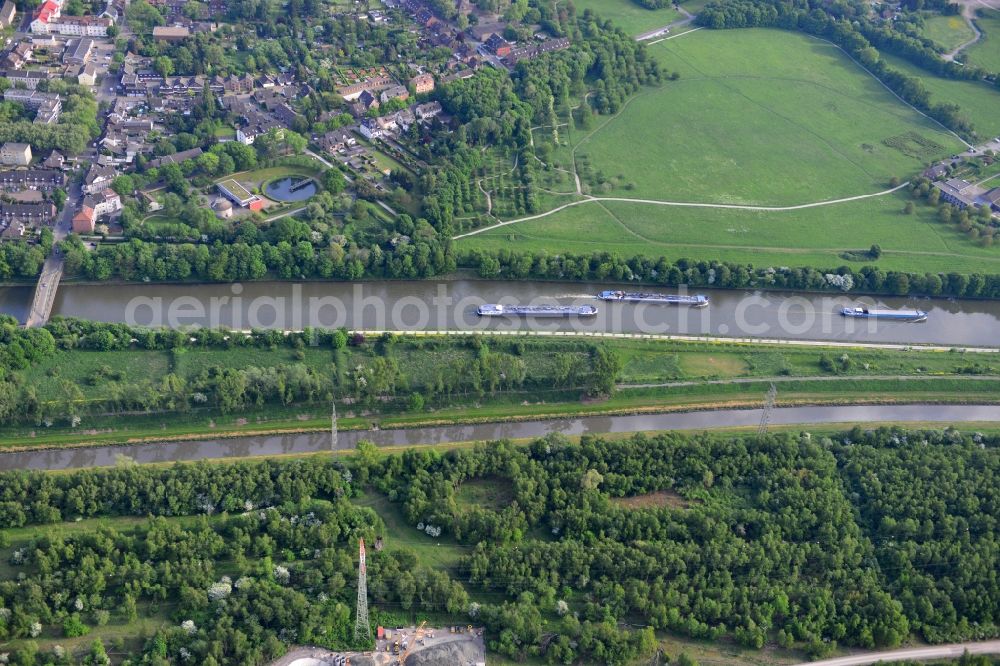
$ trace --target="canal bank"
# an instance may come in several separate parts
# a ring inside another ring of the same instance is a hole
[[[658,431],[754,427],[761,423],[761,409],[723,409],[723,410],[539,420],[340,432],[335,438],[330,431],[242,437],[224,439],[149,443],[136,445],[37,450],[0,453],[0,469],[58,470],[119,464],[123,461],[142,463],[163,463],[209,459],[304,454],[352,450],[360,440],[368,440],[381,447],[411,447],[503,439],[529,439],[556,433],[572,436]],[[856,424],[867,428],[885,422],[955,425],[960,428],[964,423],[985,426],[1000,423],[1000,406],[992,405],[914,405],[837,406],[816,406],[776,408],[770,412],[769,423],[775,426],[838,424],[848,427]]]

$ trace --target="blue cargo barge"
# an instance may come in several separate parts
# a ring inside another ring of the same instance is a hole
[[[576,306],[542,305],[516,305],[484,304],[478,307],[477,312],[480,316],[542,317],[561,317],[592,316],[596,315],[598,311],[596,307],[590,305]]]
[[[706,307],[709,303],[709,298],[704,295],[681,295],[604,290],[597,295],[601,300],[610,301],[681,305],[687,305],[693,307]]]
[[[894,310],[875,309],[862,306],[852,308],[846,307],[841,309],[841,315],[848,317],[857,318],[880,319],[913,322],[919,322],[927,320],[927,312],[920,310],[910,310],[906,309]]]

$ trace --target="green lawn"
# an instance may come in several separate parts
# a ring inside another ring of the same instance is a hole
[[[938,126],[903,104],[832,45],[788,31],[754,29],[750,30],[703,31],[650,46],[650,51],[668,71],[679,71],[681,80],[639,93],[616,118],[600,118],[596,129],[577,143],[576,154],[609,179],[617,179],[617,185],[592,192],[640,198],[755,205],[790,205],[881,191],[893,176],[906,177],[920,171],[926,163],[954,152],[961,144]],[[905,136],[914,137],[905,151],[882,142]]]
[[[451,571],[458,565],[460,558],[470,553],[472,548],[458,543],[451,537],[432,538],[407,522],[403,513],[401,504],[393,503],[384,495],[374,490],[370,490],[362,496],[353,500],[354,504],[375,510],[385,523],[384,548],[387,552],[404,548],[414,553],[420,564]]]
[[[979,137],[985,139],[1000,135],[1000,91],[986,83],[980,82],[953,80],[938,77],[899,58],[883,53],[882,58],[895,69],[920,79],[932,95],[932,103],[940,103],[944,102],[957,104],[972,123]]]
[[[1000,11],[982,9],[978,12],[977,25],[983,34],[979,42],[969,47],[963,52],[969,63],[982,67],[994,73],[1000,72]]]
[[[930,13],[924,16],[924,27],[921,33],[924,37],[930,39],[946,51],[950,51],[964,43],[974,38],[975,34],[962,16],[957,15],[951,16]]]
[[[589,9],[603,19],[610,20],[628,34],[635,35],[665,26],[672,22],[681,18],[681,14],[670,6],[654,10],[646,9],[633,0],[573,0],[573,4],[576,8],[578,14],[582,14],[585,10]]]
[[[879,243],[885,252],[877,264],[884,269],[901,269],[919,272],[930,271],[999,272],[1000,250],[975,246],[954,226],[937,223],[934,209],[919,202],[913,215],[901,213],[909,195],[901,194],[796,211],[765,212],[719,209],[670,207],[621,202],[586,203],[545,217],[504,227],[459,240],[459,247],[493,249],[546,250],[552,253],[610,251],[629,257],[637,255],[669,258],[715,259],[764,265],[833,268],[847,263],[857,270],[865,264],[845,261],[840,253]]]
[[[169,357],[166,352],[158,351],[130,352],[63,351],[23,371],[27,382],[34,387],[42,398],[62,395],[61,386],[67,380],[80,385],[87,397],[104,398],[108,396],[115,382],[124,384],[139,383],[145,380],[156,382],[169,372]]]
[[[514,490],[509,480],[500,478],[480,478],[467,480],[458,486],[456,493],[456,500],[459,506],[470,507],[477,506],[496,511],[502,510],[514,500]]]

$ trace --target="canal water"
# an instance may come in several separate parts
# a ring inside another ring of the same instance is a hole
[[[606,303],[593,297],[608,284],[485,281],[461,279],[444,281],[320,282],[259,282],[240,284],[164,285],[143,284],[83,285],[62,284],[56,297],[53,314],[140,325],[217,326],[240,329],[263,328],[344,327],[369,330],[517,330],[646,333],[844,341],[1000,346],[1000,301],[960,301],[945,299],[866,297],[727,290],[705,291],[712,303],[703,309],[650,304]],[[527,304],[595,304],[599,315],[586,318],[527,320],[478,316],[475,309],[482,303]],[[928,311],[928,321],[917,323],[851,319],[839,316],[839,308],[860,303],[887,308],[910,308]],[[0,310],[24,318],[31,299],[30,287],[0,288]]]
[[[700,430],[709,428],[755,426],[761,419],[761,410],[718,410],[711,411],[512,422],[370,431],[351,431],[339,433],[335,446],[330,433],[294,434],[195,441],[154,443],[135,445],[0,453],[0,469],[30,469],[53,470],[116,465],[121,459],[143,463],[307,453],[353,449],[359,440],[367,439],[382,447],[431,445],[444,443],[504,439],[537,438],[553,432],[574,435],[669,430]],[[769,422],[773,425],[838,423],[866,425],[882,421],[948,423],[961,427],[961,423],[1000,422],[1000,406],[938,405],[898,405],[894,406],[824,406],[777,408],[772,410]]]

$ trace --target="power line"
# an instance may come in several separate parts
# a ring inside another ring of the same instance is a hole
[[[369,621],[367,597],[367,587],[366,558],[364,540],[359,538],[359,567],[358,588],[357,609],[354,633],[355,640],[371,640],[371,629]]]

